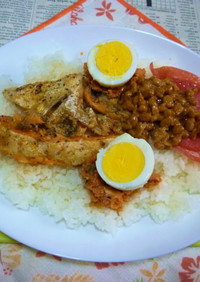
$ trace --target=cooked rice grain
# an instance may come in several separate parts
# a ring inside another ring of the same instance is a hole
[[[129,226],[138,221],[143,217],[149,215],[156,223],[161,223],[167,220],[176,219],[190,212],[195,206],[200,198],[200,179],[199,174],[200,168],[200,164],[189,160],[174,150],[166,151],[159,151],[155,150],[155,171],[161,172],[163,180],[158,187],[147,189],[142,189],[133,198],[130,202],[125,205],[123,211],[118,214],[114,211],[106,208],[102,209],[92,208],[90,205],[90,199],[89,192],[84,188],[82,180],[77,169],[69,169],[57,166],[33,166],[19,163],[7,156],[0,155],[0,190],[5,196],[10,201],[19,208],[26,210],[34,206],[38,207],[41,212],[54,217],[56,222],[63,220],[69,228],[74,228],[88,224],[92,224],[100,230],[108,232],[113,232],[122,226]],[[55,79],[62,75],[67,71],[72,73],[71,64],[67,65],[63,63],[61,57],[58,61],[58,56],[44,58],[42,64],[40,59],[34,59],[29,66],[31,70],[25,74],[27,81],[34,81],[38,79]],[[0,113],[9,115],[16,111],[15,106],[11,105],[0,94]],[[13,84],[6,75],[0,79],[0,91]],[[76,69],[80,69],[80,64],[77,62]],[[40,67],[41,71],[37,72]]]
[[[54,217],[56,222],[64,220],[69,228],[75,228],[82,225],[92,224],[102,231],[113,232],[119,227],[124,225],[129,226],[135,222],[139,221],[143,216],[149,215],[155,222],[160,223],[172,219],[177,219],[192,210],[194,203],[192,193],[200,194],[200,181],[198,177],[199,163],[194,163],[179,155],[179,153],[171,151],[161,152],[155,151],[156,163],[156,171],[162,170],[162,176],[163,180],[157,188],[142,189],[130,202],[126,204],[123,211],[118,214],[114,211],[107,209],[99,209],[90,207],[90,199],[88,191],[84,189],[82,180],[78,173],[78,169],[69,169],[57,166],[44,166],[40,165],[36,166],[26,165],[15,162],[12,158],[1,155],[0,166],[0,171],[1,181],[0,190],[13,204],[22,209],[27,209],[33,206],[37,206],[43,214],[47,214]],[[170,166],[174,167],[173,174]],[[170,164],[167,167],[166,163]]]

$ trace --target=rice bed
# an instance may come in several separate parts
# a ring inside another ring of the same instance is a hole
[[[153,189],[142,189],[134,196],[130,202],[124,205],[124,209],[119,213],[106,208],[102,209],[94,208],[90,206],[90,198],[89,193],[84,187],[83,181],[79,175],[78,169],[72,169],[56,166],[31,165],[18,163],[10,157],[0,154],[0,192],[4,194],[6,198],[19,208],[27,210],[33,206],[38,207],[41,212],[54,217],[56,222],[64,220],[68,228],[76,228],[81,225],[92,224],[101,231],[112,232],[116,231],[121,226],[129,226],[140,220],[143,216],[150,216],[157,223],[162,223],[168,220],[173,219],[177,220],[194,209],[199,201],[200,187],[200,179],[199,174],[200,168],[200,164],[195,162],[191,161],[174,150],[162,151],[154,150],[155,154],[155,171],[162,173],[162,181],[159,186]],[[41,66],[41,72],[38,71],[39,60],[36,59],[31,62],[31,72],[25,72],[25,80],[31,82],[30,76],[35,78],[32,80],[41,80],[41,73],[43,74],[43,79],[52,79],[63,75],[69,67],[66,63],[63,63],[63,58],[58,56],[58,53],[55,58],[45,58]],[[16,111],[16,107],[7,102],[1,94],[0,97],[0,114],[12,114]],[[0,77],[0,91],[13,84],[7,76]],[[81,70],[80,65],[78,66],[74,70]],[[56,65],[56,76],[55,71],[54,65]]]

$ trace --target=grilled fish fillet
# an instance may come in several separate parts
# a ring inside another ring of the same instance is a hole
[[[28,125],[27,119],[31,116],[39,114],[44,122],[49,131],[49,132],[66,136],[77,136],[83,128],[87,129],[91,134],[102,136],[107,136],[111,134],[118,134],[122,133],[122,123],[127,120],[127,117],[117,120],[107,114],[102,114],[97,111],[97,112],[85,101],[84,97],[83,74],[70,74],[58,80],[32,83],[18,87],[9,88],[4,90],[3,94],[6,99],[20,107],[25,114],[24,124]],[[105,96],[101,104],[107,105],[113,116],[112,111],[119,113],[118,106],[114,105],[112,100]]]
[[[44,115],[51,109],[54,105],[63,100],[76,90],[82,83],[82,74],[70,74],[60,79],[55,81],[37,82],[28,84],[18,87],[14,87],[6,89],[3,92],[4,97],[11,102],[19,106],[24,110],[28,112],[37,113]]]
[[[115,136],[103,137],[84,137],[68,138],[61,136],[53,137],[46,135],[42,132],[26,131],[18,130],[12,126],[13,121],[13,117],[4,116],[0,116],[0,151],[13,157],[18,161],[22,163],[36,164],[55,165],[61,165],[70,167],[73,166],[77,166],[95,161],[98,150],[106,146],[112,141]]]

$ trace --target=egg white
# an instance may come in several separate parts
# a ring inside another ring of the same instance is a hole
[[[116,87],[125,84],[134,74],[137,68],[138,62],[138,56],[136,51],[133,46],[133,44],[130,44],[121,40],[109,40],[98,44],[92,48],[89,52],[87,60],[88,68],[89,72],[93,78],[95,80],[100,84],[103,86]],[[118,41],[123,43],[128,46],[132,54],[132,63],[128,71],[121,75],[115,76],[106,75],[99,70],[96,63],[96,55],[101,45],[105,44],[106,42],[110,42],[113,41]]]
[[[126,133],[124,133],[124,134],[114,139],[105,149],[101,149],[97,155],[96,166],[98,172],[101,178],[109,185],[120,190],[133,190],[142,187],[146,184],[148,180],[151,176],[154,168],[154,163],[155,163],[153,150],[152,149],[148,142],[147,142],[143,139],[134,138],[130,135]],[[139,176],[133,180],[128,182],[121,183],[112,181],[113,180],[108,179],[104,172],[102,168],[102,160],[104,156],[108,149],[114,145],[120,143],[122,143],[125,142],[131,143],[137,146],[143,152],[145,159],[145,165],[143,170]]]

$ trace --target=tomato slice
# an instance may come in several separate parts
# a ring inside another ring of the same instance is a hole
[[[198,87],[199,89],[200,85],[200,78],[196,75],[187,71],[177,68],[169,66],[165,66],[157,68],[154,68],[153,63],[153,61],[150,65],[150,69],[153,75],[162,80],[166,78],[168,78],[172,79],[173,82],[177,84],[178,87],[182,90],[184,90]]]
[[[153,63],[153,61],[150,65],[150,69],[153,75],[162,80],[166,78],[170,78],[181,90],[185,90],[189,89],[196,88],[198,89],[197,93],[195,97],[197,101],[197,108],[199,112],[200,110],[200,78],[196,75],[184,70],[169,66],[165,66],[157,68],[154,68]],[[183,139],[178,146],[175,146],[174,148],[192,160],[199,162],[200,162],[200,137],[198,137],[194,140],[187,138]]]
[[[189,150],[196,152],[200,152],[200,137],[197,137],[197,138],[193,140],[193,139],[188,138],[182,139],[182,140],[179,144],[178,146],[182,146],[181,147],[186,149]]]
[[[199,152],[195,151],[189,150],[180,146],[176,146],[175,149],[180,152],[184,155],[188,157],[190,159],[194,161],[200,162],[200,150]]]

